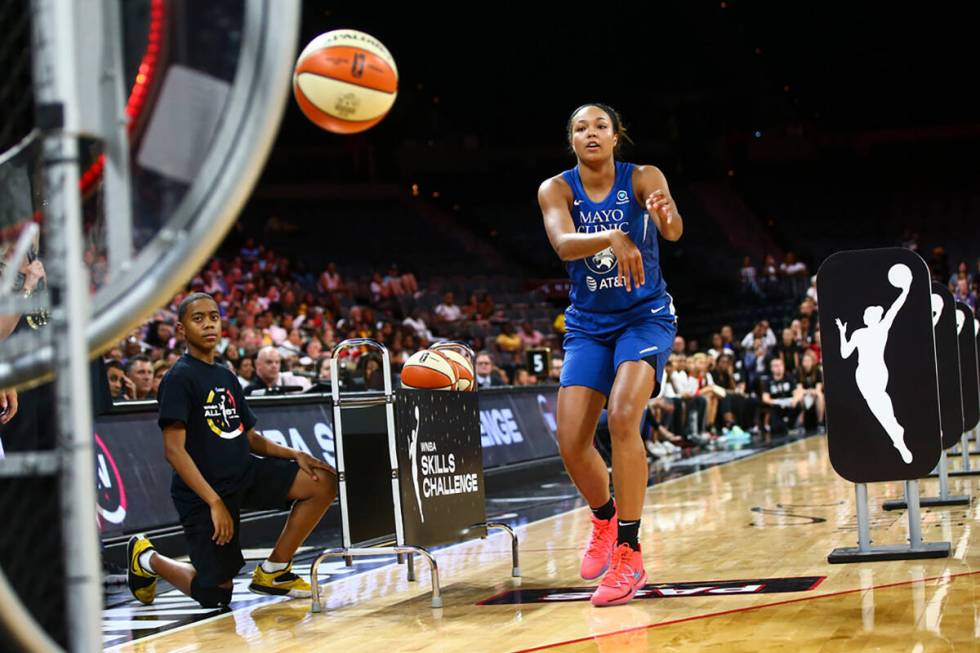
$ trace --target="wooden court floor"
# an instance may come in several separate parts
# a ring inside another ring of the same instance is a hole
[[[829,464],[824,437],[815,437],[649,488],[641,535],[650,584],[695,583],[671,590],[674,596],[636,600],[627,606],[595,610],[587,601],[486,605],[476,603],[516,587],[510,578],[509,541],[499,534],[436,553],[441,568],[445,609],[430,609],[427,576],[419,563],[420,583],[408,585],[403,567],[393,565],[326,585],[327,612],[310,615],[308,600],[292,600],[243,609],[207,621],[126,644],[112,650],[145,652],[256,651],[418,652],[465,651],[643,652],[648,651],[910,651],[980,651],[980,555],[978,506],[923,510],[924,540],[949,540],[953,551],[947,559],[828,565],[825,558],[833,547],[857,543],[853,486],[838,478]],[[589,584],[578,578],[579,557],[589,523],[586,510],[576,510],[521,527],[522,589],[582,587]],[[898,496],[902,487],[897,483],[870,485],[873,542],[900,543],[907,539],[905,512],[883,512],[880,501]],[[817,577],[813,589],[761,594],[709,592],[721,580],[743,580],[746,587],[777,587],[779,578]],[[976,479],[950,479],[954,493],[978,496]],[[922,496],[936,494],[937,481],[922,481]]]

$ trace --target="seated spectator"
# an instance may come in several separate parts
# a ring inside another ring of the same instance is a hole
[[[380,272],[375,272],[372,277],[369,288],[371,299],[376,305],[387,299],[391,295],[391,291],[389,287],[386,283]]]
[[[732,352],[736,359],[740,359],[741,348],[737,342],[735,342],[733,328],[729,325],[726,324],[721,327],[720,332],[723,348]]]
[[[526,321],[521,325],[521,330],[518,335],[521,341],[523,349],[538,347],[542,346],[544,339],[543,333],[533,328],[531,322]]]
[[[751,295],[760,298],[764,297],[759,285],[757,278],[757,270],[751,262],[750,256],[744,256],[739,275],[741,287],[741,292],[746,295]]]
[[[548,378],[547,381],[554,383],[560,383],[561,373],[563,366],[563,357],[559,356],[552,356]]]
[[[485,292],[479,303],[478,313],[481,317],[481,319],[488,320],[495,314],[495,305],[491,295],[489,292]]]
[[[152,393],[153,397],[157,397],[159,392],[159,387],[160,383],[167,372],[170,369],[171,365],[167,360],[158,360],[152,365],[153,374]]]
[[[686,347],[687,347],[685,339],[682,336],[678,335],[674,339],[672,345],[671,353],[675,355],[686,356]]]
[[[762,402],[767,408],[769,419],[769,428],[766,433],[765,439],[766,443],[771,442],[771,435],[780,436],[787,435],[791,429],[795,428],[796,421],[801,411],[801,398],[796,391],[797,383],[796,379],[786,376],[783,360],[774,357],[770,363],[771,375],[762,380]]]
[[[969,288],[973,283],[973,275],[970,273],[968,265],[966,261],[962,261],[958,264],[956,272],[951,275],[947,284],[951,292],[955,291],[958,285],[959,279],[965,279]]]
[[[725,397],[727,391],[716,385],[708,368],[710,359],[709,355],[702,353],[696,353],[691,359],[694,365],[694,377],[697,387],[696,394],[705,399],[704,420],[704,430],[710,433],[714,432],[718,409],[720,400]]]
[[[965,278],[962,278],[957,281],[957,285],[953,295],[955,301],[964,303],[970,306],[975,312],[977,305],[977,295],[969,286]]]
[[[443,295],[443,300],[434,310],[437,320],[444,323],[452,323],[458,321],[462,318],[462,310],[454,301],[454,293],[448,292]]]
[[[244,389],[255,379],[255,359],[250,356],[244,356],[239,361],[237,365],[237,378],[242,388]]]
[[[825,401],[823,391],[823,380],[821,367],[818,363],[816,354],[812,350],[808,350],[803,353],[801,364],[798,375],[799,379],[797,390],[804,412],[804,427],[811,432],[824,422],[825,408]]]
[[[509,367],[512,368],[519,360],[523,350],[523,346],[521,338],[517,335],[511,322],[506,322],[502,327],[501,333],[496,337],[495,342],[496,348],[502,355],[501,360],[505,369]]]
[[[393,297],[397,297],[405,295],[407,291],[403,284],[402,277],[396,265],[391,265],[383,280],[384,287],[386,291],[387,296]]]
[[[770,356],[764,340],[760,339],[755,341],[753,348],[746,350],[744,355],[742,368],[746,376],[746,383],[751,392],[755,392],[758,387],[760,382],[769,369]]]
[[[711,337],[711,346],[708,350],[708,354],[714,361],[724,352],[724,343],[720,333],[713,333]]]
[[[773,355],[779,358],[783,361],[786,374],[790,376],[795,376],[799,367],[801,350],[794,335],[794,330],[790,327],[786,327],[782,333],[782,342],[777,345],[773,351]]]
[[[794,252],[787,252],[783,262],[780,265],[780,271],[786,285],[786,294],[792,297],[797,297],[801,296],[805,293],[806,283],[808,272],[806,264],[797,260]]]
[[[780,281],[774,256],[768,255],[765,258],[761,273],[761,280],[760,285],[764,294],[771,297],[778,296],[781,294]]]
[[[344,282],[336,267],[335,263],[330,262],[321,274],[318,283],[318,289],[324,293],[343,293],[346,289]]]
[[[358,362],[358,370],[364,382],[364,386],[366,390],[383,390],[384,386],[382,366],[382,362],[378,356],[374,354],[368,354],[360,358]]]
[[[128,377],[122,364],[118,359],[112,358],[105,362],[106,370],[111,396],[114,401],[128,401],[134,399],[136,395],[136,387],[132,380]]]
[[[532,385],[531,376],[525,367],[520,366],[515,368],[514,379],[513,385],[518,386],[523,386]]]
[[[465,319],[473,321],[481,319],[479,302],[476,293],[471,293],[468,302],[462,306],[462,312]]]
[[[736,425],[746,431],[751,430],[755,423],[755,416],[757,408],[757,400],[747,394],[745,386],[734,367],[734,358],[731,353],[726,352],[719,356],[713,375],[713,380],[718,387],[722,388],[726,392],[719,402],[720,426],[723,431],[732,429]]]
[[[155,398],[153,391],[153,373],[152,364],[148,356],[139,354],[130,358],[127,365],[127,376],[133,383],[135,387],[135,396],[131,398],[138,400]]]
[[[498,374],[494,373],[493,359],[488,351],[481,351],[476,355],[475,368],[475,375],[478,388],[495,387],[506,385]]]
[[[425,321],[425,312],[422,308],[417,308],[412,311],[411,316],[404,319],[401,323],[410,328],[417,338],[422,341],[431,342],[434,337],[432,333],[428,328]]]
[[[283,392],[301,392],[309,388],[310,384],[309,380],[295,375],[290,372],[281,372],[281,355],[275,347],[265,346],[259,352],[255,363],[256,373],[252,381],[244,390],[245,395],[278,393]],[[289,390],[282,390],[282,388],[292,388]]]

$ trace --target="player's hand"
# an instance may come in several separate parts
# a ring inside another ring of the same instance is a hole
[[[126,387],[123,393],[123,400],[135,400],[137,397],[137,392],[135,384],[129,377],[124,375],[122,378],[123,385]]]
[[[18,409],[18,399],[16,390],[12,389],[5,390],[0,388],[0,424],[6,424],[10,422],[16,414]]]
[[[659,216],[663,221],[663,225],[669,225],[673,218],[673,211],[674,209],[672,200],[667,196],[663,190],[659,189],[652,192],[646,199],[645,203],[648,213]]]
[[[840,319],[836,317],[835,322],[837,326],[842,332],[846,332],[847,323],[842,323]]]
[[[611,247],[616,257],[618,266],[617,275],[621,280],[627,292],[631,292],[633,286],[639,286],[645,284],[645,273],[641,253],[627,233],[620,230],[615,229],[610,231]]]
[[[315,470],[321,470],[331,475],[336,476],[336,472],[331,466],[304,452],[298,452],[295,461],[301,470],[311,476],[314,481],[319,480]]]
[[[234,524],[231,516],[223,501],[220,498],[210,505],[211,516],[214,527],[214,532],[212,539],[217,545],[227,545],[231,540],[234,533]]]

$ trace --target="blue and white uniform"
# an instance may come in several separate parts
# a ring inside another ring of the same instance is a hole
[[[633,279],[632,291],[628,293],[617,274],[618,263],[611,247],[584,258],[567,262],[566,266],[571,283],[570,304],[565,313],[564,363],[561,376],[561,386],[581,385],[595,389],[608,397],[620,364],[627,361],[645,360],[655,367],[658,378],[657,394],[662,388],[662,377],[676,331],[676,316],[672,299],[667,292],[659,261],[658,232],[644,205],[634,192],[632,180],[634,164],[616,161],[616,179],[608,195],[601,202],[593,202],[584,190],[577,166],[561,174],[573,191],[572,219],[578,233],[592,233],[617,228],[627,233],[640,250],[645,272],[645,284],[639,287]]]

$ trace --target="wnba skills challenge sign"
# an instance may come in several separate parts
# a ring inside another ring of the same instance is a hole
[[[480,424],[477,393],[404,390],[398,393],[396,403],[396,436],[401,500],[406,544],[429,546],[485,536],[485,499]]]

